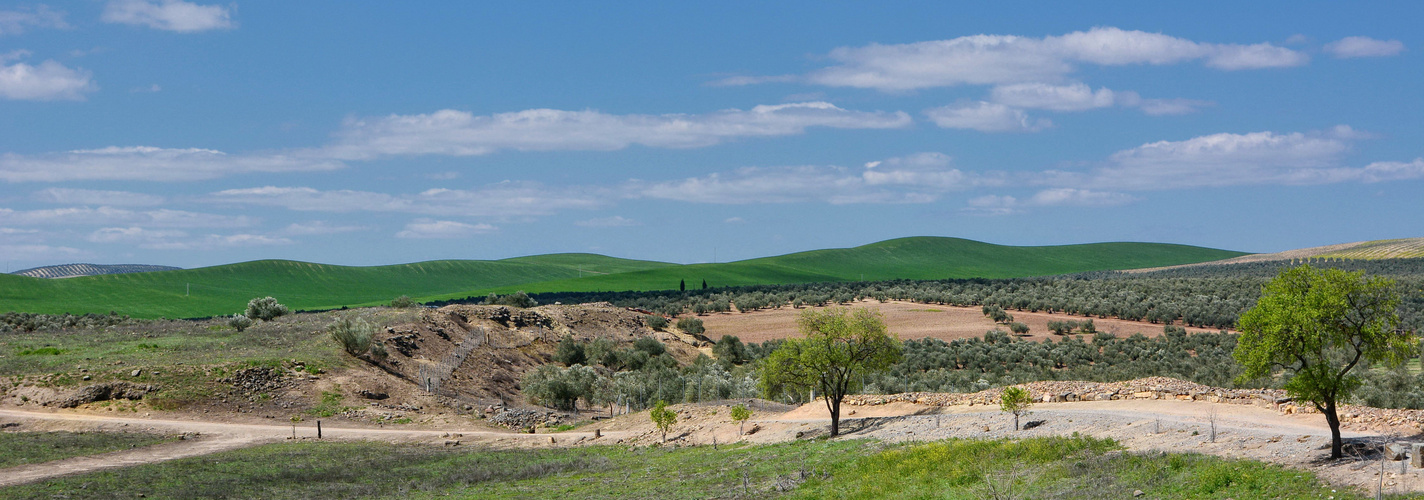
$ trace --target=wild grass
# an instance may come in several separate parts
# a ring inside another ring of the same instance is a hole
[[[1342,500],[1363,498],[1358,492],[1324,485],[1310,473],[1250,461],[1222,459],[1194,454],[1126,453],[1115,442],[1075,436],[1024,439],[1020,441],[951,440],[918,444],[892,444],[860,440],[812,440],[770,445],[701,446],[678,448],[607,446],[543,450],[495,450],[373,443],[284,443],[119,470],[64,478],[0,490],[0,498],[131,498],[141,494],[151,498],[262,498],[285,499],[357,498],[645,498],[649,499],[744,498],[1131,498],[1134,490],[1143,490],[1145,498],[1333,498]]]
[[[152,434],[136,433],[80,432],[58,431],[54,432],[0,432],[0,468],[39,463],[79,456],[96,454],[156,444],[174,439],[169,437]]]

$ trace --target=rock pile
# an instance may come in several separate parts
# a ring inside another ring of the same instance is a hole
[[[238,370],[230,377],[218,379],[218,383],[229,384],[234,388],[235,392],[249,394],[255,394],[270,391],[282,387],[284,382],[284,376],[282,372],[270,367],[253,367]]]
[[[490,422],[513,429],[524,429],[541,425],[551,426],[560,424],[563,419],[562,415],[552,411],[543,411],[515,408],[507,408],[500,405],[486,407],[485,412]]]

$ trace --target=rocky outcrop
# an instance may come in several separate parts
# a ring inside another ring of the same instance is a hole
[[[85,404],[101,401],[119,399],[138,400],[150,393],[158,391],[158,386],[143,384],[133,384],[126,382],[109,382],[86,386],[59,402],[58,406],[62,408],[72,408]]]

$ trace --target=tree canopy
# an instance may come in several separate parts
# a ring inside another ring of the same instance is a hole
[[[786,340],[762,362],[760,386],[769,399],[786,390],[819,392],[823,396],[831,418],[831,437],[839,434],[840,405],[846,395],[857,388],[865,374],[884,370],[899,361],[902,355],[902,348],[898,339],[888,332],[880,314],[869,309],[853,309],[835,307],[822,310],[804,310],[798,321],[803,338]]]
[[[1264,285],[1260,300],[1239,319],[1242,333],[1233,355],[1245,368],[1238,381],[1282,372],[1286,378],[1284,387],[1296,401],[1309,403],[1324,414],[1332,432],[1332,458],[1343,457],[1337,403],[1346,400],[1361,384],[1361,378],[1353,370],[1363,364],[1382,363],[1395,366],[1415,353],[1414,335],[1399,328],[1399,295],[1392,280],[1334,269],[1316,270],[1307,264],[1282,271],[1277,277]]]

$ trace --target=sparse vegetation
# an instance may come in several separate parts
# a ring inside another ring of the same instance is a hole
[[[483,304],[490,305],[501,305],[520,308],[529,308],[539,306],[539,302],[531,297],[523,291],[519,291],[506,295],[499,295],[491,292],[485,300]]]
[[[677,328],[685,333],[692,334],[700,334],[705,332],[705,328],[702,320],[694,317],[682,317],[677,320],[676,325]]]
[[[105,432],[79,432],[55,431],[53,432],[0,432],[0,468],[39,463],[73,457],[103,453],[136,447],[148,446],[170,440],[173,438],[154,434]],[[0,496],[5,496],[1,490]]]
[[[347,315],[339,318],[326,326],[326,332],[341,346],[344,351],[353,356],[363,358],[372,353],[373,346],[379,345],[372,340],[376,328],[365,320]]]
[[[389,301],[390,307],[399,309],[410,308],[419,304],[407,295],[403,295]]]

